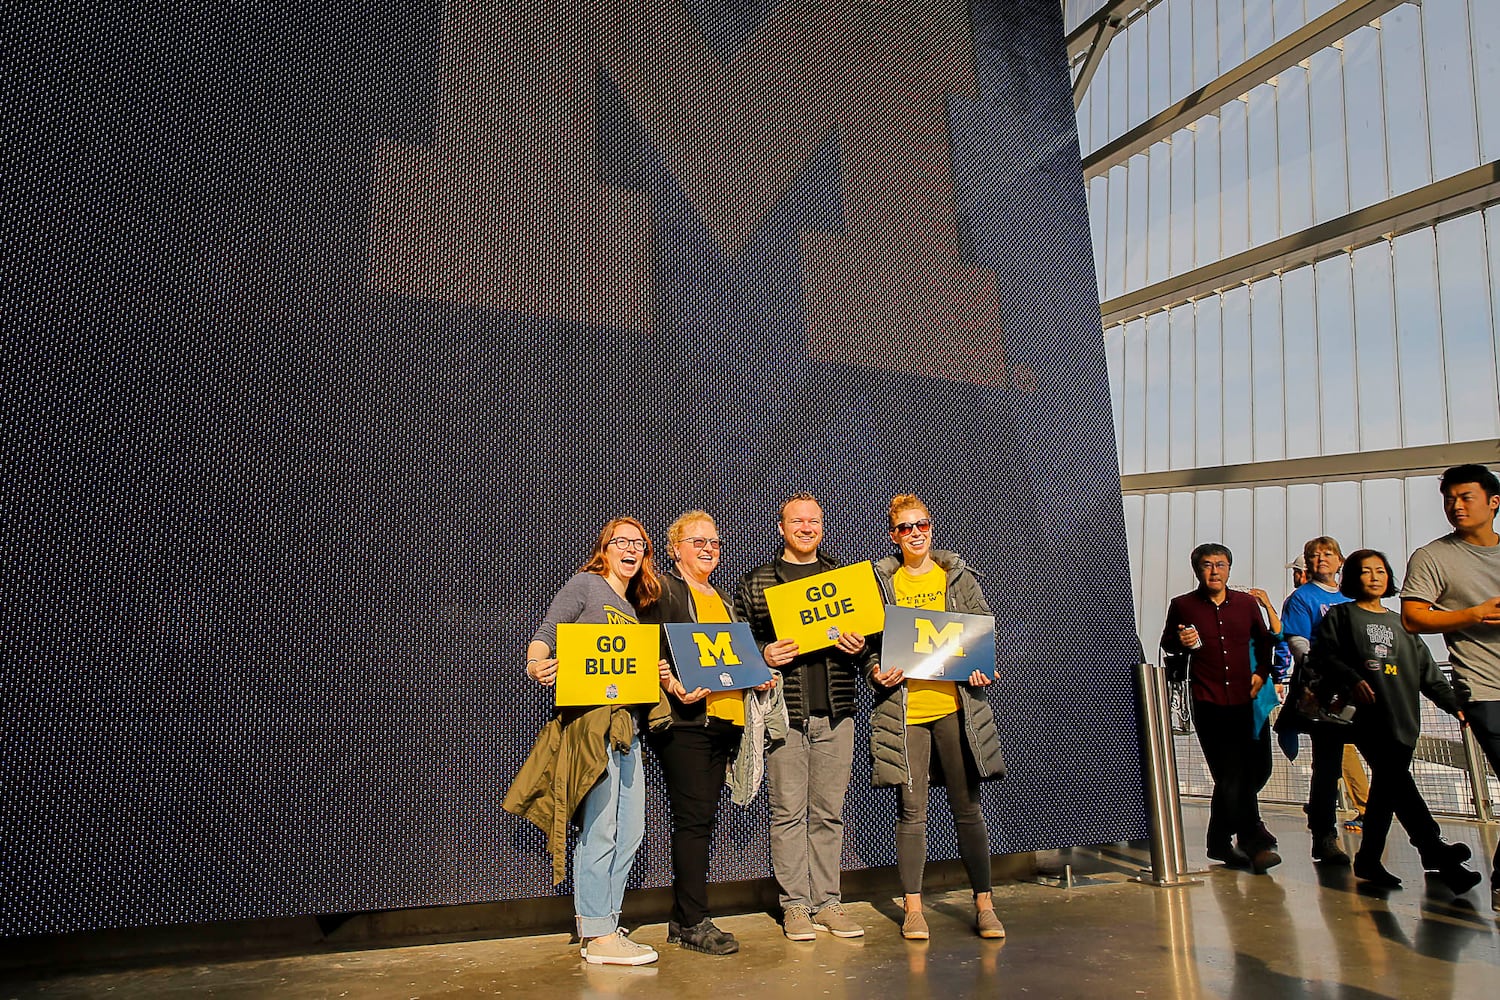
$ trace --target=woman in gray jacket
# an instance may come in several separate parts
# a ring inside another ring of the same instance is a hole
[[[872,672],[877,701],[871,717],[874,785],[899,787],[899,815],[896,829],[898,868],[904,894],[903,937],[925,941],[930,933],[922,911],[921,889],[926,857],[926,823],[929,786],[935,775],[945,782],[963,859],[976,900],[976,933],[985,938],[1002,938],[1006,932],[992,905],[989,838],[979,798],[979,781],[1005,774],[993,713],[981,689],[993,680],[976,669],[966,682],[907,680],[898,668]],[[958,613],[992,615],[974,573],[956,553],[932,550],[932,519],[924,502],[914,495],[895,496],[889,506],[890,537],[901,553],[881,560],[875,567],[889,604]]]

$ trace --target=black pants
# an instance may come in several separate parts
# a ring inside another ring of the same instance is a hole
[[[1241,849],[1252,854],[1266,846],[1260,833],[1261,821],[1257,796],[1269,778],[1272,766],[1269,726],[1263,725],[1258,736],[1251,736],[1252,708],[1250,704],[1226,706],[1195,700],[1193,706],[1195,727],[1214,783],[1207,840],[1210,853],[1221,854],[1237,836]]]
[[[1356,733],[1356,744],[1369,766],[1371,773],[1370,789],[1364,817],[1363,832],[1356,858],[1378,863],[1383,853],[1394,816],[1399,819],[1414,846],[1424,855],[1436,846],[1441,836],[1441,831],[1416,785],[1410,771],[1414,748],[1397,743],[1383,733]]]
[[[712,833],[718,804],[723,791],[727,764],[740,744],[742,728],[713,718],[705,725],[673,726],[648,738],[663,767],[672,819],[673,905],[671,919],[684,926],[693,926],[710,915],[707,898],[707,879]]]
[[[1337,831],[1338,784],[1342,775],[1344,747],[1349,734],[1343,728],[1324,723],[1312,725],[1310,731],[1312,749],[1310,790],[1307,803],[1304,807],[1309,829],[1315,838]]]
[[[987,830],[981,809],[977,767],[968,753],[960,714],[955,712],[933,722],[906,726],[907,761],[910,783],[900,786],[898,822],[896,828],[898,871],[904,894],[921,893],[927,850],[926,840],[929,791],[934,749],[943,775],[963,861],[975,894],[991,892],[991,856]]]
[[[1469,701],[1462,708],[1471,730],[1495,773],[1500,776],[1500,701]],[[1491,886],[1500,886],[1500,846],[1498,846],[1491,864]]]

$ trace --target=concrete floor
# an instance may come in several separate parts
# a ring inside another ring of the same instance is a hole
[[[996,889],[996,901],[1011,936],[1002,942],[981,941],[971,932],[968,892],[937,893],[928,899],[932,941],[912,944],[899,937],[899,907],[893,899],[855,902],[848,909],[868,927],[865,939],[790,943],[766,913],[736,915],[718,920],[743,942],[740,955],[717,959],[665,945],[665,925],[645,925],[634,936],[662,951],[659,964],[632,969],[587,966],[563,934],[240,961],[59,974],[40,980],[0,980],[0,997],[172,997],[176,996],[401,998],[528,994],[535,998],[663,996],[905,998],[987,996],[1072,997],[1476,998],[1500,996],[1500,924],[1491,908],[1487,881],[1461,899],[1424,880],[1414,852],[1395,831],[1386,866],[1406,880],[1407,888],[1383,893],[1357,887],[1347,868],[1321,872],[1310,862],[1300,811],[1271,807],[1266,821],[1280,837],[1286,863],[1265,877],[1213,867],[1191,888],[1156,889],[1127,881],[1148,860],[1144,848],[1123,846],[1041,854],[1044,870],[1068,865],[1087,882],[1068,890],[1035,883],[1008,883]],[[1443,823],[1449,839],[1467,841],[1486,875],[1498,829],[1450,821]],[[1205,806],[1185,802],[1190,864],[1200,866]],[[1351,851],[1358,838],[1344,834]]]

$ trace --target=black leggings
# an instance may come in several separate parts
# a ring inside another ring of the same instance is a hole
[[[647,737],[663,767],[672,819],[673,920],[684,926],[693,926],[709,915],[707,894],[707,877],[711,851],[711,839],[718,805],[725,788],[726,767],[741,741],[742,728],[711,718],[707,724],[676,725]]]
[[[991,855],[985,822],[980,806],[978,772],[966,748],[960,713],[955,712],[933,722],[906,726],[907,761],[910,783],[900,786],[899,815],[896,827],[898,871],[905,894],[920,894],[925,866],[928,798],[934,745],[946,784],[947,796],[958,836],[960,852],[975,894],[991,892]]]

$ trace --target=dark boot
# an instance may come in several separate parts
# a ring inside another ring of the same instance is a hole
[[[669,922],[667,939],[668,943],[678,943],[685,949],[712,955],[727,955],[735,953],[739,950],[739,945],[733,935],[716,927],[708,916],[697,924],[689,927],[684,927],[675,922]]]
[[[1435,842],[1418,850],[1425,871],[1439,871],[1456,866],[1460,866],[1471,858],[1472,852],[1468,845],[1462,842],[1450,843],[1439,839]]]
[[[1350,856],[1343,850],[1336,833],[1330,831],[1314,837],[1311,852],[1312,859],[1316,862],[1333,866],[1345,866],[1350,864]]]
[[[1393,889],[1402,887],[1402,880],[1384,868],[1379,859],[1370,859],[1357,854],[1353,860],[1353,874],[1359,879],[1381,888]]]

